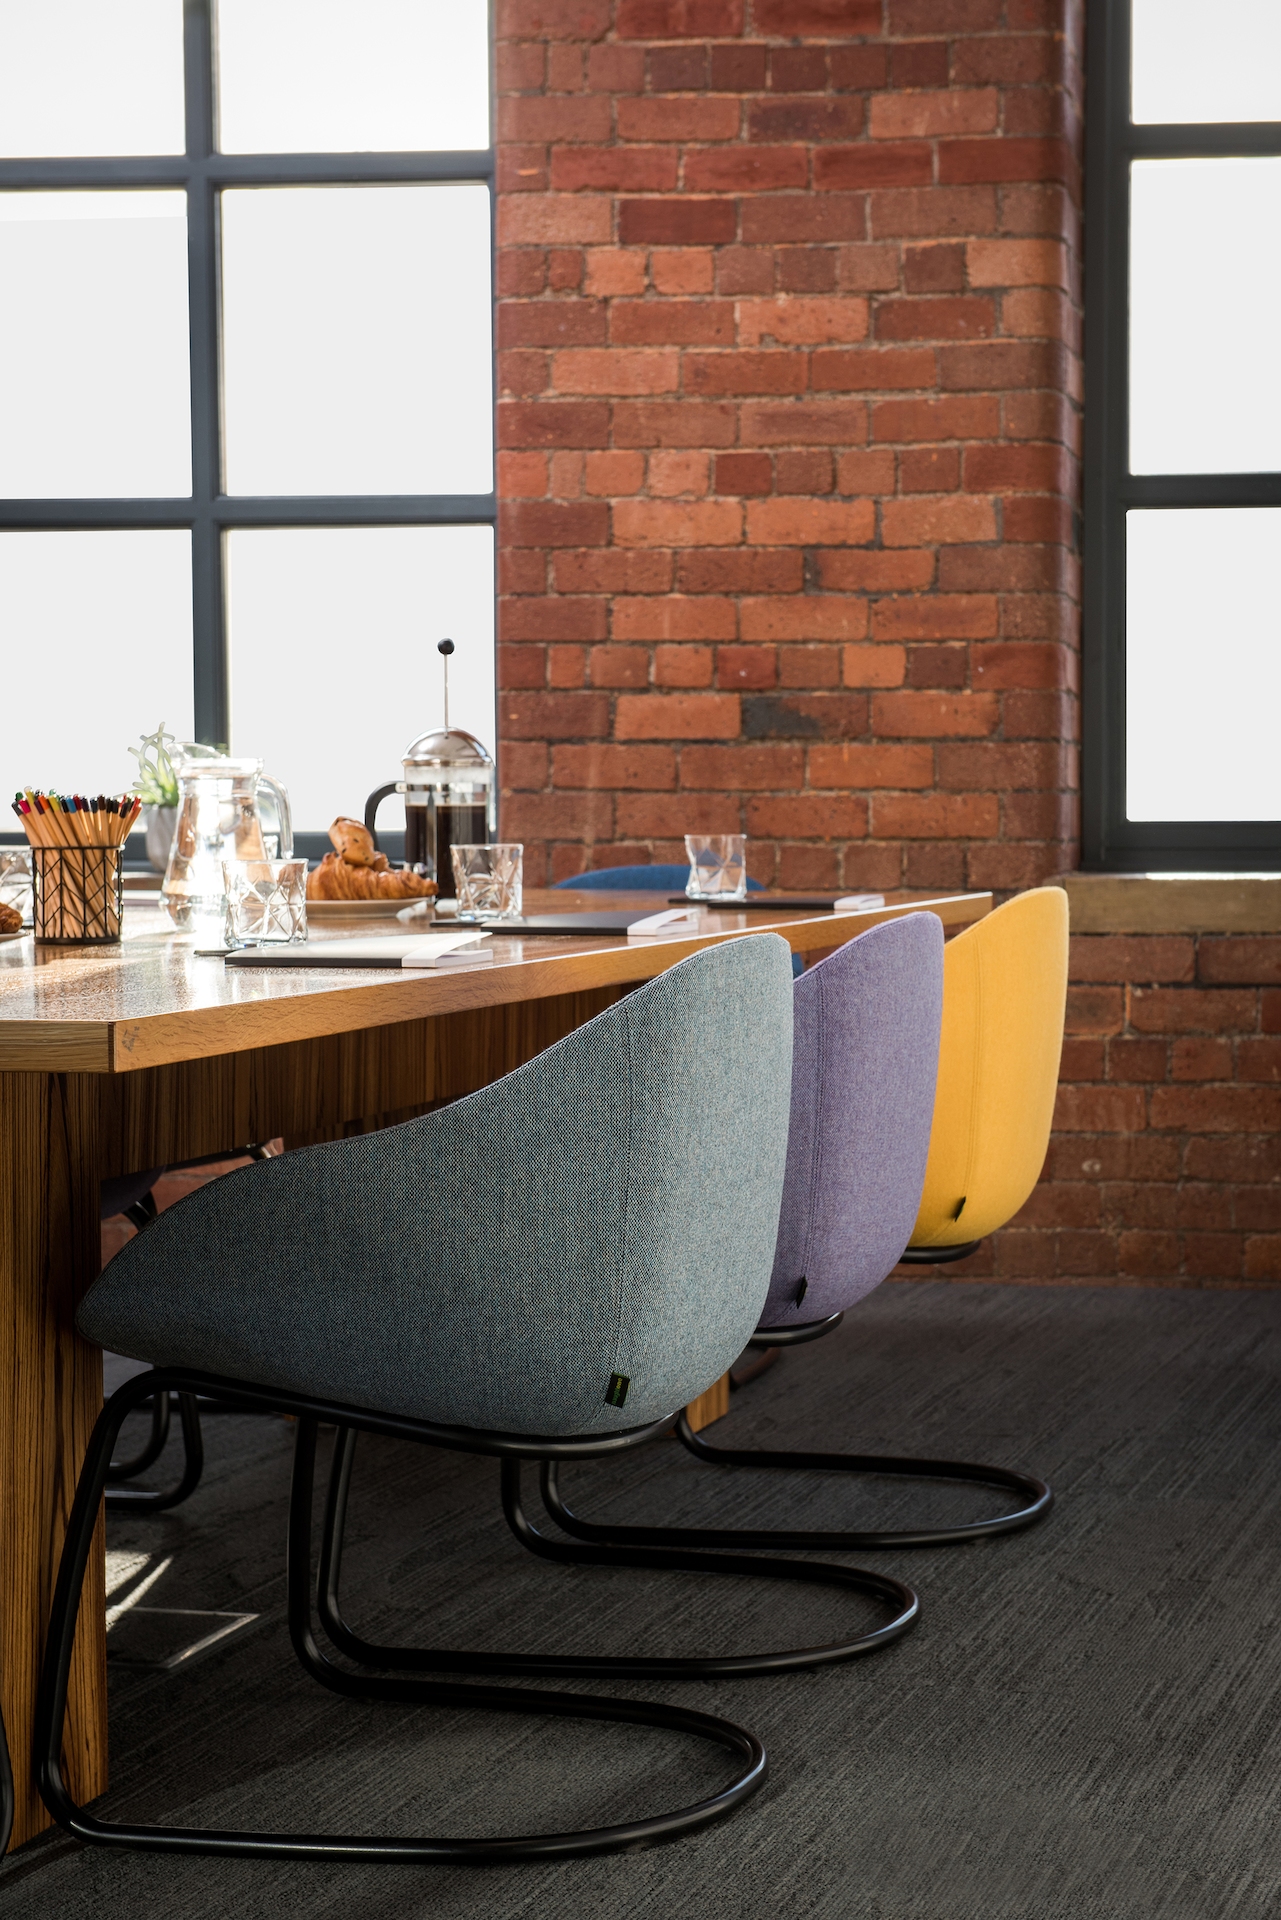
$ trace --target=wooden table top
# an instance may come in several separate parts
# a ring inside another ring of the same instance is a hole
[[[828,950],[878,922],[926,907],[953,928],[982,918],[992,905],[990,894],[888,893],[884,908],[837,914],[791,909],[741,911],[701,909],[698,935],[637,942],[622,936],[493,936],[494,965],[458,972],[343,969],[229,970],[220,958],[197,957],[195,937],[178,932],[156,905],[126,905],[123,944],[105,948],[36,947],[31,935],[0,945],[0,1071],[118,1073],[487,1006],[648,979],[713,940],[775,930],[802,954]],[[669,904],[667,895],[527,891],[526,914],[629,908],[658,912]],[[375,916],[311,925],[314,942],[428,930]]]

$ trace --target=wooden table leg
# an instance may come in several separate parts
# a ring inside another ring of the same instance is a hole
[[[686,1408],[689,1425],[696,1433],[725,1415],[729,1409],[730,1383],[729,1374],[726,1373]]]
[[[74,1305],[99,1269],[97,1093],[93,1082],[83,1076],[0,1073],[0,1698],[13,1762],[16,1808],[12,1845],[19,1846],[51,1823],[31,1779],[30,1759],[36,1687],[62,1538],[81,1459],[102,1401],[101,1355],[73,1329]],[[75,1797],[83,1803],[104,1791],[106,1782],[105,1582],[102,1521],[89,1571],[71,1680],[69,1718],[64,1758]]]

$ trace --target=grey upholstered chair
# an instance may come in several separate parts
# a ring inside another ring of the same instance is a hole
[[[924,912],[881,924],[831,954],[796,982],[792,1106],[784,1197],[769,1294],[751,1345],[767,1349],[806,1342],[833,1330],[848,1310],[890,1274],[908,1242],[917,1216],[931,1134],[942,1003],[943,937],[940,920]],[[650,1528],[592,1525],[571,1512],[560,1495],[556,1462],[542,1472],[548,1510],[567,1531],[597,1545],[840,1550],[953,1544],[1025,1527],[1046,1514],[1053,1496],[1035,1477],[1001,1467],[912,1458],[720,1448],[692,1430],[683,1415],[676,1431],[688,1450],[708,1464],[950,1479],[989,1485],[1019,1497],[1017,1510],[960,1526],[889,1531],[802,1531]]]
[[[665,1430],[677,1409],[722,1373],[756,1324],[768,1287],[786,1159],[792,1019],[787,946],[775,934],[729,941],[680,962],[517,1071],[442,1110],[372,1135],[303,1150],[226,1175],[170,1209],[121,1250],[86,1295],[77,1320],[86,1337],[154,1365],[115,1393],[96,1426],[80,1477],[59,1571],[37,1716],[36,1756],[41,1791],[54,1816],[81,1839],[170,1850],[455,1862],[593,1853],[671,1836],[726,1812],[760,1784],[765,1756],[755,1737],[725,1720],[646,1702],[352,1674],[329,1661],[312,1635],[311,1509],[318,1421],[499,1457],[509,1498],[519,1505],[520,1462],[616,1453]],[[675,1813],[574,1833],[463,1841],[213,1832],[108,1823],[74,1804],[60,1762],[69,1668],[84,1572],[112,1448],[124,1417],[153,1392],[215,1393],[298,1416],[289,1546],[289,1612],[293,1644],[305,1668],[328,1688],[356,1697],[636,1722],[694,1733],[732,1751],[741,1767],[729,1786]],[[473,1656],[472,1668],[502,1669],[501,1657]]]
[[[165,1511],[185,1501],[198,1485],[203,1469],[203,1441],[198,1404],[194,1399],[180,1407],[184,1451],[183,1472],[170,1489],[139,1488],[128,1484],[155,1464],[164,1450],[170,1433],[171,1407],[169,1394],[152,1397],[150,1433],[140,1450],[131,1457],[112,1460],[104,1499],[108,1509],[127,1509],[133,1513]],[[159,1216],[152,1189],[166,1172],[194,1169],[246,1154],[255,1161],[273,1158],[273,1149],[265,1144],[252,1144],[242,1149],[233,1149],[164,1167],[109,1178],[100,1184],[100,1218],[105,1221],[122,1214],[139,1232]]]

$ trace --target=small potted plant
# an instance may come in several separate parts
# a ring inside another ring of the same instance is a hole
[[[153,734],[141,736],[140,747],[127,749],[138,762],[139,775],[134,788],[144,802],[143,820],[145,828],[147,857],[152,868],[162,874],[166,871],[177,818],[179,795],[177,779],[169,749],[177,743],[175,736],[166,732],[163,720]]]

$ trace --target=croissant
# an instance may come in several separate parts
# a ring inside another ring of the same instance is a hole
[[[18,909],[7,903],[0,902],[0,934],[16,932],[22,927],[22,914]]]
[[[332,852],[324,857],[319,867],[308,875],[306,890],[308,899],[323,900],[370,901],[417,898],[436,894],[437,889],[435,881],[407,870],[351,866]]]
[[[308,875],[305,893],[310,900],[373,901],[419,898],[437,893],[436,882],[406,869],[392,869],[385,855],[375,852],[372,834],[358,821],[341,815],[328,830],[337,852],[325,855],[319,867]]]
[[[374,867],[385,871],[389,864],[386,857],[376,852],[372,834],[366,826],[351,817],[339,816],[329,828],[329,837],[340,858],[350,865],[361,867]]]

